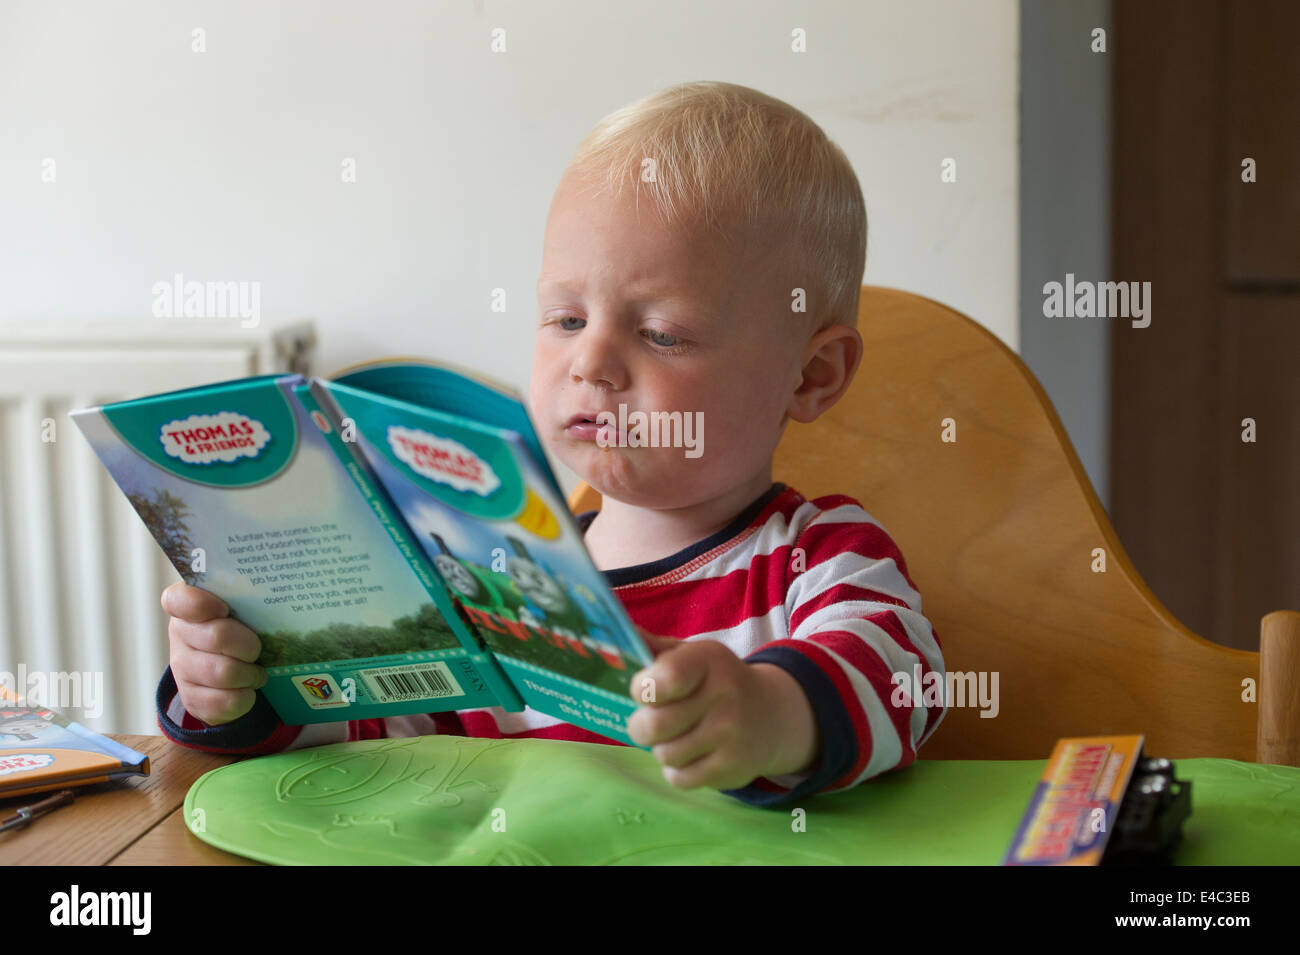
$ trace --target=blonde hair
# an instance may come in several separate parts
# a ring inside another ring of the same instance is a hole
[[[656,92],[606,115],[580,144],[568,168],[581,178],[619,195],[628,182],[636,183],[638,206],[643,188],[664,224],[702,224],[731,241],[724,224],[730,224],[748,238],[783,237],[807,295],[806,306],[818,329],[834,322],[855,326],[867,249],[867,218],[861,186],[845,154],[807,115],[788,104],[750,88],[730,83],[701,81],[681,84]]]

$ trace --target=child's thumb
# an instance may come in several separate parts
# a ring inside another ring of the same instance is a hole
[[[656,655],[656,656],[681,644],[681,640],[677,638],[657,635],[638,627],[638,629],[647,645]]]

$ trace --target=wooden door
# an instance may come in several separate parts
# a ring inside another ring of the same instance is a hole
[[[1275,609],[1300,609],[1300,51],[1300,3],[1288,0],[1121,0],[1114,3],[1109,55],[1113,56],[1112,280],[1151,281],[1151,323],[1145,329],[1117,319],[1112,326],[1111,517],[1122,543],[1155,594],[1189,629],[1227,646],[1258,649],[1260,616]],[[1246,161],[1253,160],[1253,183],[1242,179]],[[1253,441],[1242,440],[1253,422]]]

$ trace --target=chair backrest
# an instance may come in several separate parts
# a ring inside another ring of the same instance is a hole
[[[988,717],[975,698],[953,708],[921,754],[923,758],[1043,759],[1059,737],[1143,733],[1152,756],[1256,759],[1256,705],[1243,701],[1243,681],[1258,681],[1260,654],[1217,645],[1186,630],[1154,596],[1128,559],[1045,392],[1024,363],[993,334],[952,308],[904,291],[866,285],[860,302],[859,327],[865,343],[864,359],[852,385],[836,406],[811,425],[789,424],[777,453],[774,475],[810,498],[838,492],[855,497],[897,542],[942,645],[948,670],[997,676],[997,716]],[[570,499],[576,510],[598,507],[598,495],[581,486]]]

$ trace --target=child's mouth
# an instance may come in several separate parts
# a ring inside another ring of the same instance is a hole
[[[591,441],[607,445],[614,445],[618,443],[619,432],[614,424],[605,425],[597,422],[597,416],[600,412],[582,412],[571,417],[567,422],[565,428],[565,435],[578,440]]]

